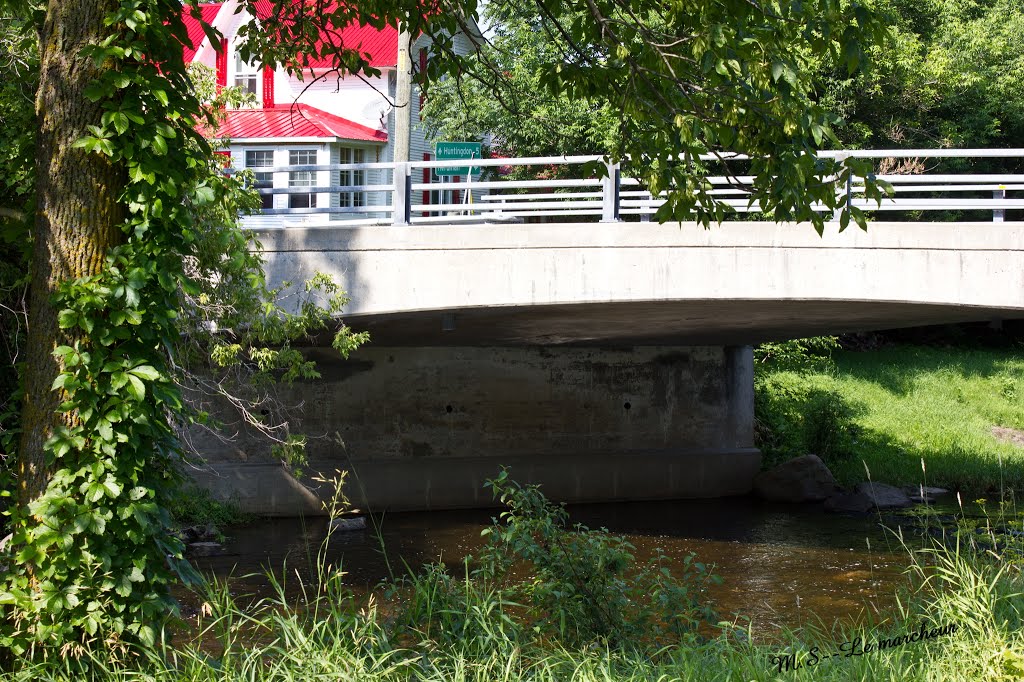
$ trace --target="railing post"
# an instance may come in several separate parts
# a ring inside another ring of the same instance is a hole
[[[602,180],[602,217],[601,222],[620,222],[621,192],[621,184],[620,167],[618,163],[608,164],[608,173]]]
[[[393,226],[408,226],[411,222],[411,208],[412,198],[410,176],[410,164],[406,162],[395,162],[393,172],[393,188],[392,202],[393,206],[392,221]]]
[[[993,209],[993,222],[998,223],[1004,222],[1005,218],[1005,209]],[[1006,199],[1006,190],[1004,189],[993,190],[993,198],[998,200],[999,199]]]

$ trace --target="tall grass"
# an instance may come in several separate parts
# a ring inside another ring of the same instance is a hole
[[[542,577],[535,563],[573,560],[556,554],[524,556],[523,547],[534,553],[529,534],[538,542],[558,541],[560,532],[595,535],[581,539],[591,559],[621,555],[622,546],[596,530],[545,527],[558,519],[540,498],[532,497],[533,511],[512,505],[520,519],[506,517],[493,528],[490,548],[507,551],[514,572],[500,576],[469,559],[454,573],[440,564],[429,565],[387,586],[368,601],[355,599],[345,586],[343,570],[325,564],[322,552],[300,598],[289,598],[284,581],[271,574],[272,596],[256,600],[232,594],[230,583],[213,581],[204,586],[202,612],[155,647],[113,663],[109,651],[71,652],[62,662],[32,663],[0,680],[32,682],[95,680],[210,681],[438,681],[509,682],[516,681],[643,682],[755,680],[1006,681],[1024,678],[1024,600],[1020,566],[1012,558],[1024,545],[1018,538],[1000,554],[977,542],[955,542],[910,552],[915,590],[902,596],[890,618],[874,623],[822,625],[778,632],[759,632],[736,623],[713,622],[698,632],[687,630],[666,640],[654,619],[631,621],[628,637],[613,637],[583,622],[563,627],[543,621],[557,612],[586,620],[591,615],[577,602],[587,596],[572,587],[578,573],[548,567],[554,577]],[[919,630],[924,622],[926,629],[957,625],[953,634],[871,650],[867,643],[890,642]],[[645,569],[625,562],[620,575],[631,581]],[[699,584],[681,576],[664,578],[680,589]],[[621,602],[622,616],[635,613],[635,607]]]

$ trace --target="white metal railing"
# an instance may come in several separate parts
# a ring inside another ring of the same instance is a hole
[[[583,171],[605,161],[599,156],[557,156],[545,157],[289,166],[253,169],[273,176],[273,187],[258,190],[271,196],[311,195],[317,204],[301,208],[278,207],[262,210],[261,215],[298,219],[309,225],[320,215],[337,224],[337,216],[396,225],[519,220],[537,217],[595,217],[605,222],[618,221],[629,215],[647,221],[665,201],[664,196],[652,196],[633,178],[621,178],[618,164],[608,164],[604,178]],[[870,212],[990,211],[994,222],[1003,222],[1007,210],[1024,209],[1024,174],[921,173],[879,174],[875,177],[890,184],[893,192],[880,203],[864,198],[862,182],[838,189],[850,197],[850,204]],[[848,150],[819,152],[819,157],[841,159],[1017,158],[1024,162],[1024,149]],[[718,175],[705,177],[712,196],[738,214],[761,211],[761,206],[749,202],[749,187],[754,177]],[[544,167],[563,170],[558,178],[510,179],[473,179],[479,169],[519,166]],[[429,171],[440,168],[469,166],[471,172],[463,182],[441,182]],[[316,186],[288,187],[288,174],[299,171],[316,172]],[[362,172],[370,181],[349,185],[340,184],[341,173]],[[330,205],[339,196],[362,198],[362,205]],[[703,159],[707,161],[746,160],[741,154]],[[426,183],[413,180],[418,172],[430,178]]]

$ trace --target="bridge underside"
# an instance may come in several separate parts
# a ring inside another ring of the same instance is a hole
[[[350,471],[349,497],[362,508],[415,509],[486,505],[491,500],[481,484],[506,464],[520,480],[542,482],[553,498],[576,501],[729,495],[749,491],[761,458],[753,443],[753,342],[810,335],[959,322],[1024,318],[1024,224],[872,224],[868,232],[830,228],[822,238],[809,226],[736,222],[707,232],[692,225],[628,224],[308,228],[261,232],[269,283],[301,282],[322,271],[332,275],[351,297],[344,322],[372,334],[372,344],[347,362],[312,349],[320,358],[323,381],[297,384],[281,393],[285,403],[300,405],[292,430],[322,437],[309,442],[310,474]],[[199,477],[225,497],[234,497],[252,512],[274,514],[317,513],[317,495],[271,458],[266,441],[244,435],[232,446],[193,439],[211,462]]]
[[[390,346],[490,346],[551,345],[747,345],[766,341],[830,334],[966,322],[997,322],[1024,318],[1024,310],[898,302],[797,300],[663,300],[647,301],[472,308],[444,311],[423,311],[378,315],[347,316],[345,322],[354,328],[369,331],[374,342]]]

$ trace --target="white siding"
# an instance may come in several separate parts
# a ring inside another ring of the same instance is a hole
[[[294,102],[303,103],[376,130],[386,129],[388,136],[387,144],[357,141],[318,145],[318,164],[339,163],[339,151],[342,146],[364,148],[367,162],[392,161],[394,152],[394,87],[392,83],[394,68],[381,68],[382,76],[368,80],[349,75],[341,78],[338,74],[306,73],[303,81],[279,68],[275,73],[275,105],[286,106]],[[388,213],[369,210],[364,214],[322,214],[307,216],[249,216],[243,219],[245,224],[252,227],[367,218],[388,218]],[[433,144],[426,138],[426,127],[420,119],[420,89],[414,85],[411,98],[410,160],[421,161],[427,153],[433,158]],[[238,168],[244,167],[244,150],[272,146],[275,150],[275,167],[287,166],[289,149],[308,148],[312,145],[287,145],[269,138],[264,145],[231,145],[233,165]],[[216,24],[232,45],[239,26],[251,19],[247,13],[232,14],[237,0],[229,0],[219,14]],[[390,205],[390,192],[371,192],[366,195],[367,208]],[[366,171],[366,184],[392,184],[391,172]],[[421,48],[429,48],[429,38],[423,36],[412,44],[411,57],[415,68],[419,69],[419,56]],[[338,194],[323,193],[317,195],[317,207],[339,207]],[[454,42],[457,53],[466,54],[472,50],[471,42],[464,35],[457,35]],[[339,184],[337,173],[319,172],[317,185]],[[288,187],[288,173],[275,174],[274,187]],[[288,207],[287,195],[275,195],[275,209]],[[212,63],[212,53],[208,44],[196,57]],[[228,58],[228,80],[232,83],[234,74],[234,54]],[[413,175],[412,182],[422,182],[423,170],[417,169]],[[413,203],[417,204],[423,199],[420,191],[413,195]],[[262,90],[262,77],[258,85]]]
[[[382,120],[386,122],[391,105],[383,93],[387,94],[387,80],[386,73],[379,78],[364,80],[351,75],[341,77],[333,73],[328,75],[304,73],[303,80],[279,70],[275,73],[275,103],[284,106],[297,102],[309,105],[376,130],[383,129]]]

